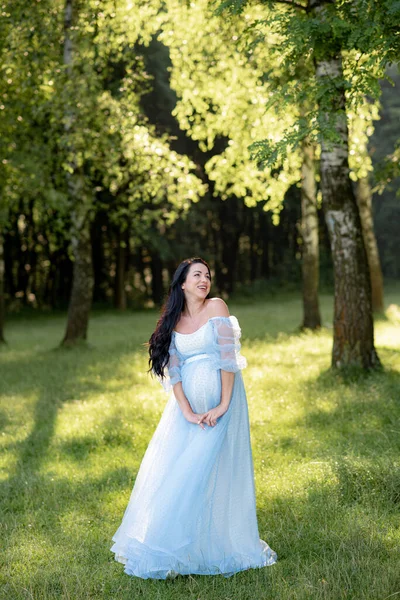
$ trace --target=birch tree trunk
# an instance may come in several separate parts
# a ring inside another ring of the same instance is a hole
[[[71,215],[72,224],[71,239],[71,243],[74,262],[73,263],[73,271],[72,288],[68,311],[68,317],[66,330],[62,344],[72,344],[78,341],[87,339],[87,334],[90,310],[92,302],[93,285],[94,281],[92,263],[92,250],[90,234],[89,212],[88,203],[83,200],[82,203],[74,208]],[[79,194],[80,184],[79,177],[75,177],[74,186],[74,193]]]
[[[364,243],[367,255],[371,282],[372,294],[372,307],[374,312],[383,312],[384,308],[383,291],[383,279],[378,248],[374,230],[372,210],[372,191],[370,186],[368,177],[358,179],[356,186],[356,197],[361,221]]]
[[[68,194],[71,207],[71,242],[73,258],[73,273],[72,290],[69,305],[66,332],[62,344],[71,344],[87,338],[87,332],[94,282],[92,260],[92,251],[90,235],[90,212],[92,205],[91,197],[86,193],[82,169],[78,166],[76,158],[76,151],[72,140],[76,123],[76,118],[72,106],[72,102],[67,101],[65,112],[65,130],[67,141],[69,161],[67,175]],[[73,19],[73,0],[66,0],[64,28],[65,32],[64,45],[64,61],[70,83],[73,77],[73,45],[71,35],[71,30]]]
[[[367,258],[364,245],[359,214],[355,197],[349,176],[348,155],[348,133],[345,103],[344,82],[341,55],[339,51],[325,58],[316,58],[316,78],[322,84],[335,82],[335,94],[329,105],[325,99],[320,99],[320,117],[327,123],[334,117],[335,129],[339,139],[335,141],[322,138],[321,147],[321,182],[324,212],[330,238],[334,267],[335,290],[334,311],[334,334],[332,358],[332,366],[338,368],[352,366],[371,368],[380,364],[374,345],[374,334],[372,313],[371,288]]]
[[[2,232],[0,229],[0,343],[5,343],[4,332],[5,312],[4,289],[5,263],[4,258],[4,237]]]
[[[303,328],[318,329],[321,325],[318,294],[319,278],[319,245],[317,205],[314,160],[314,147],[305,142],[302,149],[303,153],[301,197],[301,208],[302,214],[301,219],[302,249],[303,311]]]

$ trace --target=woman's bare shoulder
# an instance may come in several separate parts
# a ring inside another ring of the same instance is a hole
[[[229,317],[230,315],[228,307],[224,300],[220,298],[209,298],[207,306],[207,313],[209,318],[221,316],[219,317]]]

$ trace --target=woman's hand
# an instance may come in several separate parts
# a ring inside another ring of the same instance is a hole
[[[197,414],[192,412],[184,416],[189,423],[198,424],[204,431],[205,427],[203,423],[204,416],[208,413],[206,413]]]
[[[226,413],[227,409],[228,408],[226,408],[220,404],[216,407],[203,414],[201,418],[201,422],[203,422],[210,426],[215,426],[217,422],[217,419]]]

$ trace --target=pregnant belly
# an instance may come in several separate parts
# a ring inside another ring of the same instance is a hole
[[[210,360],[197,360],[185,365],[182,370],[182,384],[183,390],[194,412],[199,413],[205,412],[216,406],[220,403],[221,393],[221,378],[219,370],[212,369]]]

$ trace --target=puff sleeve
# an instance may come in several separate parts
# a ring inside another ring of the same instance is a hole
[[[210,319],[213,327],[213,363],[215,370],[220,369],[226,371],[235,373],[243,369],[247,366],[246,358],[242,356],[240,352],[241,346],[240,342],[241,330],[237,318],[233,316],[228,317],[214,317]]]
[[[175,337],[173,332],[169,349],[169,360],[166,367],[167,373],[163,379],[159,378],[159,380],[165,391],[168,393],[170,392],[175,384],[182,380],[181,377],[181,364],[182,362],[180,354],[176,348],[175,341]]]

